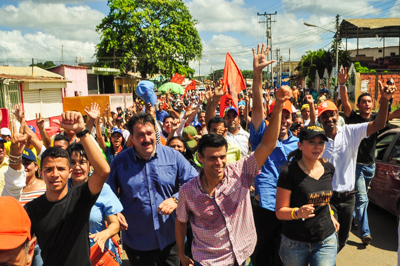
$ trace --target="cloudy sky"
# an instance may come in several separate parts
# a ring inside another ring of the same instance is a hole
[[[377,18],[400,17],[400,0],[382,0],[378,1],[362,0],[337,0],[333,2],[325,0],[214,0],[184,0],[193,16],[199,22],[197,26],[203,45],[203,58],[201,62],[201,74],[209,73],[213,69],[221,69],[224,65],[226,52],[230,52],[240,68],[245,69],[252,69],[252,55],[251,48],[256,46],[258,42],[266,42],[265,31],[264,17],[258,17],[257,12],[278,13],[273,18],[277,21],[272,25],[273,49],[280,48],[284,62],[289,60],[289,48],[291,61],[298,60],[305,51],[329,47],[334,33],[317,28],[306,27],[302,23],[307,22],[335,31],[335,14],[341,15],[341,19],[348,18]],[[34,57],[35,61],[52,61],[59,63],[77,64],[75,62],[93,62],[94,47],[100,40],[95,28],[109,12],[106,0],[93,0],[89,1],[71,0],[0,0],[0,65],[28,65]],[[378,38],[360,40],[360,47],[369,47],[382,46],[382,40]],[[386,45],[398,45],[398,38],[386,39]],[[348,49],[356,48],[356,40],[348,40]],[[192,66],[199,72],[199,62],[193,62]]]

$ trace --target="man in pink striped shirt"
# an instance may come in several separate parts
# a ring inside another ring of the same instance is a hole
[[[254,178],[259,172],[260,168],[274,149],[280,132],[281,120],[283,103],[291,97],[291,89],[285,85],[276,94],[276,104],[268,127],[260,144],[254,152],[238,161],[226,166],[226,157],[227,141],[222,137],[215,134],[204,135],[198,145],[198,156],[204,167],[198,177],[193,178],[181,187],[179,201],[176,211],[177,216],[175,228],[178,253],[183,266],[194,265],[208,266],[229,265],[241,265],[253,252],[257,239],[250,200],[249,191]],[[194,237],[192,248],[194,262],[184,254],[184,243],[188,221],[190,221]],[[262,48],[257,54],[266,54],[268,49],[264,51],[264,44]]]

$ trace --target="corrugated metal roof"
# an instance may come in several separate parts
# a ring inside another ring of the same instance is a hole
[[[71,81],[67,80],[61,80],[60,78],[46,77],[23,76],[17,75],[0,74],[0,82],[1,82],[5,80],[9,80],[9,82],[31,82],[29,83],[41,82],[45,83],[50,82],[56,82],[71,83]]]
[[[400,18],[378,18],[374,19],[345,19],[341,22],[340,27],[340,38],[357,38],[394,37],[400,37]]]
[[[21,76],[28,77],[45,77],[52,78],[61,79],[64,77],[63,76],[43,69],[35,66],[33,68],[33,76],[32,73],[32,67],[18,67],[0,66],[0,74],[11,75]]]

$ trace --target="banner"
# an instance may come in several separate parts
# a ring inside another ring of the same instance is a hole
[[[180,75],[179,73],[175,73],[175,75],[171,78],[171,82],[176,83],[182,85],[183,81],[184,81],[185,75]]]
[[[230,104],[236,108],[238,108],[238,95],[242,90],[246,89],[246,84],[240,70],[231,56],[228,51],[226,56],[226,60],[223,75],[223,81],[224,86],[223,91],[226,92],[224,96],[221,97],[220,102],[220,116],[224,118],[224,111]]]
[[[194,90],[196,86],[196,84],[195,80],[192,80],[192,82],[188,84],[185,88],[185,92],[184,95],[186,95],[187,91],[190,90]]]

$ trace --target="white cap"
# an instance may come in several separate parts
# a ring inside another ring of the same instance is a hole
[[[11,132],[10,129],[9,129],[5,127],[3,128],[1,128],[0,133],[2,135],[6,135],[11,136]]]

